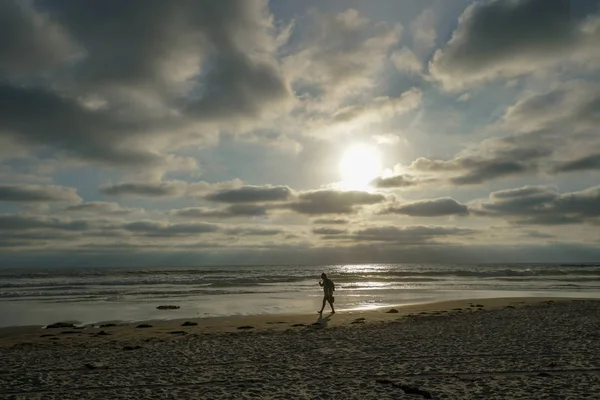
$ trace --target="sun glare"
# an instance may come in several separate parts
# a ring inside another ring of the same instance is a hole
[[[355,145],[347,150],[344,154],[340,162],[340,168],[342,177],[341,188],[347,190],[369,190],[371,181],[380,175],[381,169],[381,162],[379,152],[374,147],[365,145]]]

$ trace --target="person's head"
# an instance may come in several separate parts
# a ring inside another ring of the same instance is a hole
[[[322,273],[321,276],[322,279],[326,279],[327,277],[328,276],[324,273]]]

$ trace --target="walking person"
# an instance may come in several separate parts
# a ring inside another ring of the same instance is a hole
[[[335,290],[335,286],[332,280],[328,278],[326,274],[322,272],[321,277],[322,281],[319,281],[319,284],[322,288],[323,286],[324,294],[321,310],[317,313],[322,314],[324,307],[325,309],[326,301],[330,304],[333,315],[335,313],[334,304],[334,298],[333,293]]]

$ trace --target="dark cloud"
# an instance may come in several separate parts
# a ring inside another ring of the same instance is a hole
[[[516,175],[524,173],[531,169],[529,165],[515,161],[490,161],[478,163],[473,169],[473,170],[463,175],[456,177],[450,179],[452,183],[459,185],[479,184],[489,180],[512,175]]]
[[[397,205],[393,205],[385,208],[379,213],[388,214],[402,214],[417,217],[431,217],[455,215],[468,215],[469,211],[466,205],[462,204],[451,198],[437,198],[439,199],[423,200]]]
[[[248,227],[236,227],[225,230],[225,233],[229,235],[236,236],[272,236],[284,233],[284,231],[280,229],[272,228]]]
[[[588,156],[587,156],[574,160],[562,163],[554,167],[554,172],[561,173],[595,170],[600,170],[600,154],[593,154]]]
[[[179,217],[186,218],[226,218],[247,217],[266,216],[267,214],[268,207],[260,205],[248,204],[232,204],[232,205],[219,209],[211,209],[200,207],[193,207],[170,211],[169,214]]]
[[[434,243],[436,238],[445,238],[449,237],[470,235],[476,233],[475,230],[453,227],[419,226],[405,227],[401,228],[393,226],[383,226],[381,227],[372,227],[357,231],[350,236],[353,240],[360,241],[391,242],[408,245],[412,245]]]
[[[286,186],[243,186],[243,187],[218,191],[205,196],[205,199],[216,202],[231,203],[252,203],[265,202],[284,201],[291,197],[292,193],[291,189]]]
[[[67,187],[51,185],[28,185],[17,184],[13,185],[0,185],[0,202],[65,202],[76,203],[82,201],[81,197],[77,193],[77,189]]]
[[[185,193],[187,186],[186,182],[178,181],[168,181],[170,182],[150,183],[124,183],[113,185],[104,186],[100,190],[102,194],[110,196],[125,196],[148,197],[163,197],[180,196]]]
[[[14,231],[31,230],[46,230],[83,231],[87,230],[91,228],[91,224],[83,220],[72,220],[68,218],[45,217],[28,215],[12,214],[4,214],[0,216],[0,230]]]
[[[85,4],[75,1],[42,0],[34,2],[7,1],[2,2],[0,10],[0,39],[0,133],[28,146],[45,146],[44,150],[102,163],[132,165],[169,163],[166,152],[192,143],[196,145],[204,143],[224,126],[234,127],[250,119],[255,120],[281,109],[292,96],[276,58],[275,31],[266,0],[180,1],[133,0],[126,3],[114,0],[90,1]],[[40,75],[17,83],[13,76]]]
[[[129,209],[121,207],[118,203],[112,202],[88,202],[79,204],[66,207],[64,211],[75,213],[89,214],[96,215],[127,215],[143,211],[138,209]]]
[[[31,2],[7,0],[0,2],[0,56],[0,77],[21,78],[37,74],[46,70],[50,70],[73,58],[77,53],[77,49],[61,26],[53,21],[46,15],[38,12],[32,7]]]
[[[594,187],[578,192],[559,194],[556,188],[545,186],[528,186],[520,188],[491,193],[488,201],[476,203],[470,208],[474,214],[491,217],[505,218],[516,224],[528,224],[551,225],[590,223],[597,223],[600,219],[600,187]]]
[[[170,224],[165,222],[146,220],[148,221],[139,221],[127,223],[122,226],[124,230],[138,234],[151,237],[164,237],[183,236],[210,233],[218,232],[220,229],[218,225],[206,223],[188,223]]]
[[[549,2],[545,0],[517,0],[513,1],[497,1],[475,2],[467,8],[459,20],[459,24],[446,46],[436,52],[430,64],[430,72],[448,88],[452,89],[502,76],[514,76],[535,71],[575,57],[598,55],[596,44],[600,34],[598,28],[591,25],[587,30],[582,27],[589,22],[585,14],[575,12],[573,2],[569,0],[557,0]]]
[[[372,183],[375,187],[384,189],[385,188],[396,188],[409,187],[417,185],[419,181],[412,176],[407,174],[402,174],[384,178],[379,178],[375,179]]]
[[[285,206],[301,214],[311,215],[330,214],[350,214],[357,212],[357,206],[366,205],[370,205],[384,202],[386,200],[384,196],[380,194],[374,194],[366,192],[356,191],[317,190],[319,191],[306,192],[302,193],[298,196],[298,201]]]
[[[311,231],[315,234],[320,235],[338,235],[347,233],[347,230],[343,229],[339,229],[320,227],[322,228],[315,228]]]
[[[314,225],[315,224],[328,225],[337,225],[348,224],[349,222],[348,220],[339,218],[320,218],[313,220]]]

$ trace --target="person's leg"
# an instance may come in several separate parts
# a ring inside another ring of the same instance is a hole
[[[335,314],[335,311],[333,303],[331,301],[331,297],[329,297],[328,300],[330,306],[333,314],[334,312]]]
[[[324,308],[326,304],[326,298],[323,298],[322,304],[322,308],[321,309],[318,313],[322,313]]]

